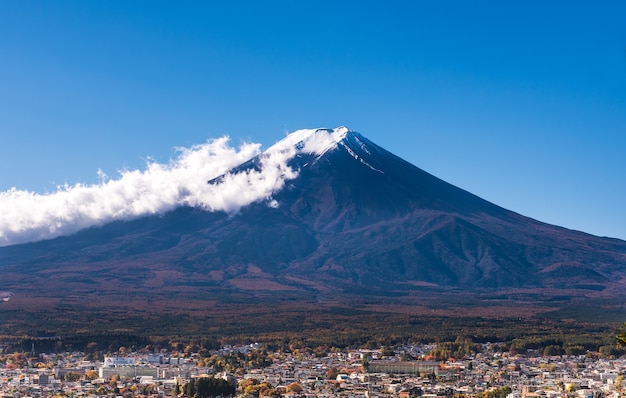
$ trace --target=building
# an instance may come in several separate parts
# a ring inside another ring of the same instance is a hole
[[[439,363],[434,361],[397,361],[377,360],[369,361],[368,372],[377,373],[400,374],[413,374],[417,375],[424,374],[436,374],[439,367]]]
[[[119,377],[127,377],[134,378],[146,376],[150,376],[154,378],[158,378],[158,368],[149,366],[139,366],[119,365],[121,366],[109,367],[103,367],[99,368],[99,377],[105,379],[109,379],[115,375]]]
[[[141,365],[137,365],[137,360],[133,357],[119,357],[113,356],[111,357],[105,357],[104,364],[103,366],[99,368],[99,377],[101,378],[108,379],[115,375],[119,377],[129,377],[134,378],[144,376],[151,376],[157,379],[158,375],[158,370],[156,367]]]

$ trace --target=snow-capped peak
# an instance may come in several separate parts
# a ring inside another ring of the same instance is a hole
[[[233,215],[243,207],[255,202],[264,201],[270,206],[278,206],[272,195],[285,187],[287,181],[295,179],[301,169],[291,162],[296,156],[305,155],[320,156],[345,144],[349,131],[345,126],[333,129],[317,129],[299,130],[290,134],[264,152],[259,153],[259,144],[244,144],[238,149],[229,147],[226,137],[188,148],[182,148],[179,157],[166,164],[150,163],[145,170],[123,171],[118,179],[108,179],[98,184],[65,186],[50,194],[42,194],[16,189],[0,192],[0,246],[52,238],[116,220],[127,220],[154,214],[161,214],[180,206],[198,207],[210,211],[223,211]]]
[[[345,138],[349,131],[349,129],[343,126],[332,129],[304,129],[295,131],[268,149],[266,153],[282,152],[295,150],[299,153],[315,154],[320,156],[329,150],[336,148],[341,141]]]

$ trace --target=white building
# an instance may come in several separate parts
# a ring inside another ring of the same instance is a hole
[[[105,356],[104,363],[104,367],[130,366],[134,366],[136,364],[136,360],[135,357],[125,357],[109,356]]]

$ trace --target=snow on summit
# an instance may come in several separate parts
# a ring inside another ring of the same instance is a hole
[[[346,127],[342,126],[334,129],[306,129],[298,130],[290,134],[285,138],[269,148],[266,152],[297,150],[299,152],[314,154],[320,156],[329,150],[337,147],[338,143],[344,139],[349,131]]]
[[[298,171],[289,167],[289,163],[299,152],[320,156],[337,147],[350,131],[345,126],[332,129],[309,129],[297,130],[261,153],[260,144],[246,143],[237,148],[230,146],[228,137],[210,140],[205,143],[187,148],[179,148],[177,157],[164,164],[153,162],[147,164],[144,170],[125,170],[120,172],[118,177],[90,185],[80,184],[60,186],[55,192],[42,194],[14,188],[0,193],[0,246],[4,246],[47,239],[74,233],[82,229],[118,220],[127,220],[155,214],[161,214],[181,206],[193,206],[209,211],[220,211],[235,213],[245,206],[255,202],[264,201],[271,206],[277,206],[271,195],[282,189],[287,181],[297,177]],[[259,157],[260,169],[227,172],[256,156]],[[223,176],[217,184],[209,184],[205,182]]]

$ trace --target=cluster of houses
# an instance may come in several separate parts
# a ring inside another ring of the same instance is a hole
[[[328,397],[435,397],[580,398],[619,398],[622,394],[626,359],[601,359],[591,355],[546,357],[537,355],[515,355],[490,351],[488,345],[481,353],[459,360],[450,359],[443,362],[407,359],[423,356],[433,346],[408,346],[396,348],[395,354],[381,359],[379,351],[357,350],[331,353],[321,358],[305,353],[276,353],[271,364],[263,369],[240,369],[233,373],[216,373],[213,368],[199,367],[197,357],[173,357],[165,353],[141,355],[109,356],[98,362],[85,361],[82,353],[68,353],[61,355],[40,355],[30,358],[22,367],[8,361],[0,364],[0,398],[41,397],[84,397],[95,398],[156,396],[160,397],[183,396],[184,391],[181,387],[194,378],[205,377],[220,377],[238,386],[237,394],[241,396]],[[259,345],[228,347],[213,354],[224,355],[235,350],[242,352],[258,349]],[[253,390],[244,388],[251,385],[264,386]]]

